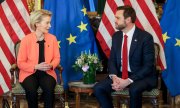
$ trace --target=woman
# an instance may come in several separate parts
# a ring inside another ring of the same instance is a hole
[[[30,23],[31,29],[35,31],[27,35],[22,39],[19,50],[18,54],[17,63],[20,70],[19,77],[19,81],[25,90],[29,108],[38,108],[38,95],[37,90],[40,86],[43,90],[44,108],[51,108],[53,107],[54,95],[54,90],[56,83],[56,74],[54,70],[57,65],[59,64],[60,60],[60,56],[57,39],[54,35],[48,33],[49,30],[51,26],[50,24],[51,18],[52,13],[46,10],[38,10],[33,12],[32,12],[30,16]]]

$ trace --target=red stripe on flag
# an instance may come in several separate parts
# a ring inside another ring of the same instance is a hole
[[[2,49],[4,53],[10,64],[13,64],[15,61],[15,59],[13,55],[9,49],[4,41],[4,38],[3,40],[1,33],[0,35],[0,44],[1,42],[0,46]]]
[[[110,35],[112,36],[115,31],[113,27],[107,17],[106,14],[104,14],[102,20],[102,21]]]
[[[27,24],[26,23],[20,13],[18,9],[14,3],[15,2],[10,1],[8,2],[7,2],[9,6],[9,7],[11,10],[11,11],[13,14],[16,20],[20,26],[22,28],[24,29],[22,29],[24,33],[28,33],[26,32],[30,33],[30,31]]]
[[[6,83],[9,89],[11,89],[11,80],[4,67],[2,63],[1,62],[0,60],[1,73],[4,79],[5,79],[5,83]]]
[[[1,87],[0,85],[0,97],[4,92]]]
[[[166,69],[165,68],[165,66],[163,64],[161,59],[160,58],[160,54],[157,59],[157,63],[161,69],[162,70]]]
[[[25,7],[26,11],[26,12],[30,13],[29,8],[28,10],[27,0],[21,0],[21,1]],[[8,0],[10,1],[12,0]]]
[[[102,49],[103,49],[103,51],[108,58],[110,55],[110,49],[107,45],[101,33],[98,31],[97,34],[96,38],[97,38],[100,44]]]
[[[164,42],[162,38],[162,32],[159,24],[156,20],[154,16],[151,12],[144,0],[137,0],[138,3],[142,10],[149,22],[152,27],[157,35],[160,42],[163,47],[164,47]]]
[[[142,29],[143,31],[144,29],[138,18],[137,18],[135,22],[136,26]]]
[[[1,18],[3,25],[0,25],[3,26],[4,25],[5,28],[10,37],[14,43],[15,44],[19,39],[17,35],[14,30],[10,24],[10,23],[7,18],[7,17],[4,12],[2,6],[0,6],[0,14],[1,12],[0,18]]]
[[[115,15],[117,9],[117,5],[114,0],[107,0],[107,2],[112,11],[113,11],[114,15]]]

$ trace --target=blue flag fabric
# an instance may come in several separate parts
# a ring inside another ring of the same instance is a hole
[[[45,0],[44,3],[44,9],[49,10],[52,12],[51,26],[50,33],[54,34],[57,38],[59,42],[60,48],[61,60],[61,64],[63,68],[63,72],[62,75],[64,83],[64,88],[67,89],[68,87],[68,82],[71,81],[79,80],[83,77],[82,72],[75,72],[72,66],[74,64],[77,57],[80,56],[81,52],[86,50],[86,52],[97,53],[98,55],[98,50],[96,44],[95,37],[90,25],[87,14],[86,9],[84,5],[84,1],[82,0]]]
[[[89,11],[93,12],[97,10],[98,0],[84,0],[86,8],[87,8],[87,11]]]
[[[163,79],[169,91],[171,96],[175,96],[180,94],[180,64],[179,66],[180,60],[180,10],[179,3],[180,5],[180,0],[167,0],[167,1],[164,6],[164,11],[160,24],[162,28],[163,34],[163,39],[165,43],[165,53],[167,65],[167,68],[162,74]]]

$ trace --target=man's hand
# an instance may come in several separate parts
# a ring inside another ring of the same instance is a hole
[[[120,83],[113,83],[112,85],[112,89],[117,90],[115,91],[122,90],[128,86],[128,85],[132,83],[131,82],[129,79],[124,79],[118,78],[118,81],[116,81]]]
[[[112,89],[116,90],[117,88],[118,90],[120,83],[120,79],[122,79],[116,76],[113,76],[112,78],[113,84],[112,85]]]
[[[120,78],[116,76],[112,76],[113,85],[114,84],[119,84],[120,83],[119,79]]]
[[[121,85],[120,83],[119,88],[123,89],[127,87],[127,86],[131,84],[131,81],[128,79],[121,79],[120,81]]]
[[[38,63],[35,67],[35,70],[47,71],[52,69],[52,65],[47,64],[49,63],[43,62],[39,64]]]

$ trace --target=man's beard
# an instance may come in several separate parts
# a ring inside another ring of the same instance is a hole
[[[120,31],[124,29],[125,27],[126,29],[126,25],[127,26],[125,22],[123,24],[119,25],[116,26],[116,29],[120,30]]]

